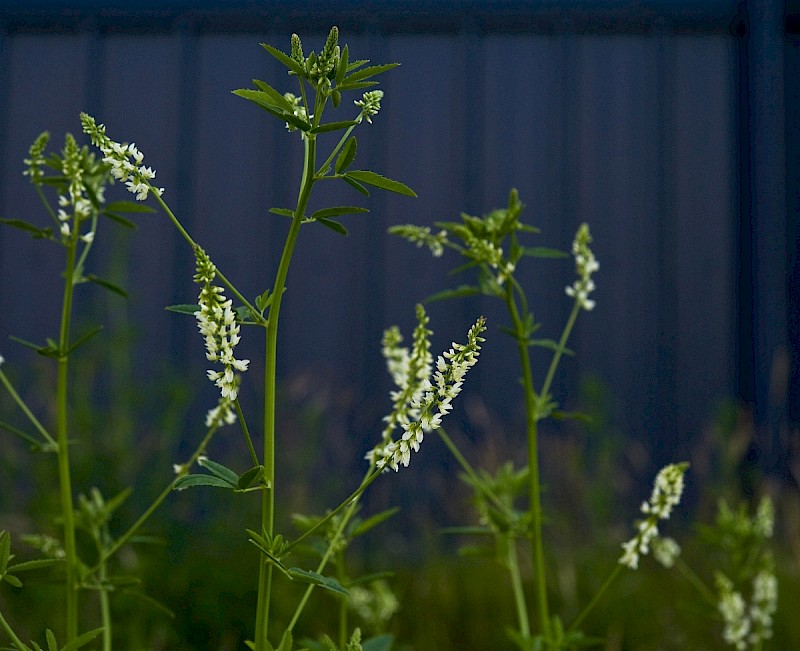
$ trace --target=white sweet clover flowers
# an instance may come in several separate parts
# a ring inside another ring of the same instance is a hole
[[[749,605],[741,589],[737,590],[732,580],[720,571],[715,576],[718,595],[717,608],[724,622],[723,635],[725,642],[739,650],[751,648],[761,648],[763,642],[772,636],[773,616],[777,609],[778,591],[778,581],[773,569],[774,565],[771,555],[766,552],[762,557],[760,567],[750,580],[750,598]],[[756,541],[760,545],[773,536],[774,514],[772,501],[767,497],[760,502],[756,515],[751,519],[743,512],[733,512],[723,503],[720,509],[720,520],[727,524],[726,528],[744,541]],[[754,553],[751,543],[745,543],[750,556]]]
[[[763,570],[754,577],[752,584],[752,598],[749,607],[741,592],[736,591],[731,580],[721,573],[717,573],[716,580],[719,595],[718,610],[724,621],[723,638],[725,642],[740,650],[756,647],[760,648],[761,643],[772,636],[772,618],[777,608],[777,579],[771,571]]]
[[[144,155],[136,147],[134,143],[128,144],[122,144],[112,141],[105,133],[105,128],[103,124],[97,125],[94,118],[82,112],[81,117],[84,132],[90,137],[92,144],[98,147],[104,156],[102,160],[111,166],[111,175],[116,179],[124,182],[129,191],[135,195],[137,201],[146,201],[149,191],[160,197],[165,189],[153,186],[151,182],[157,174],[153,169],[142,164]]]
[[[595,307],[595,301],[588,298],[589,294],[595,289],[595,285],[590,276],[599,269],[599,264],[589,246],[592,241],[588,226],[585,222],[579,227],[572,245],[572,252],[575,259],[577,279],[572,285],[565,288],[566,294],[576,299],[580,307],[588,311]]]
[[[409,466],[411,451],[418,451],[425,433],[439,428],[443,417],[452,410],[452,400],[460,393],[466,373],[477,361],[483,339],[480,335],[486,328],[483,316],[469,330],[466,344],[453,343],[451,349],[438,357],[436,361],[436,370],[431,374],[433,361],[429,349],[429,337],[431,333],[427,328],[428,318],[422,306],[417,306],[417,325],[411,350],[401,347],[402,338],[397,327],[386,331],[383,342],[383,353],[387,360],[387,367],[398,389],[392,392],[393,410],[385,419],[386,425],[382,434],[382,442],[366,454],[366,459],[382,470],[392,469],[398,471],[400,466]],[[393,434],[398,427],[403,431],[402,436],[395,441]]]
[[[688,463],[668,464],[658,473],[650,499],[642,504],[641,511],[646,517],[637,522],[637,533],[635,537],[622,544],[624,552],[618,562],[632,569],[637,569],[640,556],[645,556],[658,535],[658,521],[668,519],[674,507],[679,504],[684,488],[684,475],[688,467]]]
[[[408,224],[404,225],[393,226],[389,230],[390,233],[400,236],[410,242],[415,243],[417,247],[427,246],[434,257],[442,257],[445,245],[449,244],[446,230],[441,230],[437,233],[432,233],[430,227],[426,227]]]
[[[199,310],[195,313],[200,333],[205,337],[206,357],[209,361],[217,362],[223,365],[223,371],[207,370],[208,377],[221,391],[222,399],[217,407],[209,411],[206,422],[209,427],[220,420],[230,424],[236,420],[230,404],[237,398],[240,379],[238,372],[246,372],[250,360],[239,360],[234,357],[234,349],[240,340],[239,332],[240,328],[233,310],[231,300],[225,298],[222,288],[212,284],[216,276],[216,268],[203,249],[198,246],[194,248],[198,268],[193,280],[202,286],[198,299]]]
[[[2,365],[5,361],[4,357],[1,354],[0,357],[0,366],[2,366]]]

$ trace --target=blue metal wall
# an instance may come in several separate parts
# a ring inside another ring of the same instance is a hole
[[[565,364],[564,386],[572,386],[583,373],[599,374],[619,401],[617,419],[627,435],[642,440],[658,462],[685,456],[721,400],[737,397],[753,405],[762,430],[761,463],[786,470],[779,428],[798,413],[798,63],[797,38],[780,2],[408,2],[298,3],[282,2],[175,3],[51,2],[4,3],[0,19],[0,214],[27,218],[36,198],[21,176],[21,161],[40,130],[79,132],[78,112],[86,110],[105,123],[112,138],[136,142],[166,188],[165,198],[226,274],[253,296],[271,283],[286,225],[265,210],[292,204],[301,152],[298,139],[229,92],[257,77],[279,86],[283,75],[259,46],[263,40],[286,50],[291,30],[318,48],[328,26],[336,23],[354,55],[403,63],[382,80],[386,96],[379,118],[359,136],[361,164],[404,181],[417,190],[419,199],[373,195],[370,218],[353,223],[346,240],[321,229],[303,231],[285,302],[281,372],[288,379],[305,370],[358,388],[367,401],[380,401],[386,386],[377,345],[384,327],[397,322],[410,331],[414,303],[449,281],[443,263],[385,235],[387,226],[484,212],[505,202],[509,187],[518,187],[531,221],[542,228],[541,245],[567,248],[580,221],[590,222],[599,261],[597,309],[581,320],[572,344],[579,355]],[[155,372],[166,356],[183,363],[202,384],[202,353],[191,323],[163,311],[163,305],[193,300],[192,257],[163,216],[147,216],[128,245],[99,234],[105,260],[127,262],[132,299],[126,309],[139,328],[139,378]],[[43,339],[56,324],[58,251],[2,228],[0,251],[0,350],[9,361],[25,355],[6,339],[9,334]],[[563,289],[573,274],[571,263],[530,263],[527,283],[547,336],[555,336],[569,308]],[[513,425],[518,415],[518,397],[493,391],[495,375],[514,365],[512,345],[495,331],[471,386]],[[503,317],[492,304],[474,303],[432,307],[433,324],[442,346],[459,337],[480,311],[499,325]],[[250,358],[260,358],[254,341]]]

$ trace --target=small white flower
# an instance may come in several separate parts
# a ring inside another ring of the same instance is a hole
[[[595,307],[595,301],[588,298],[589,294],[595,289],[595,285],[591,278],[592,274],[599,269],[599,264],[589,246],[592,241],[588,225],[584,223],[579,228],[573,241],[572,250],[575,261],[578,278],[572,285],[565,288],[566,295],[576,299],[582,309],[589,311]]]
[[[419,450],[425,433],[440,428],[443,416],[451,410],[451,403],[461,390],[463,379],[467,372],[477,361],[483,338],[479,336],[485,329],[485,320],[481,317],[469,331],[467,344],[453,343],[453,347],[438,358],[435,372],[430,376],[432,365],[428,338],[431,333],[427,329],[428,318],[422,307],[418,305],[417,312],[418,324],[414,337],[415,341],[411,352],[400,352],[399,343],[402,339],[396,329],[388,330],[384,337],[384,352],[387,356],[387,364],[400,389],[392,394],[394,405],[393,411],[385,419],[387,425],[382,434],[382,441],[364,457],[381,470],[391,469],[398,471],[400,466],[409,466],[411,453]],[[398,440],[393,439],[393,433],[399,427],[403,433]]]
[[[672,510],[680,501],[684,486],[684,475],[688,466],[687,462],[667,465],[659,472],[655,480],[653,490],[649,501],[643,503],[640,510],[648,517],[636,523],[637,533],[635,537],[622,544],[624,552],[618,562],[632,569],[637,569],[640,556],[646,555],[649,551],[651,544],[658,535],[657,521],[669,518]]]
[[[0,365],[2,365],[3,364],[5,360],[3,356],[1,354],[0,357]]]
[[[653,550],[653,556],[660,564],[667,568],[671,568],[674,564],[681,552],[681,548],[675,540],[671,538],[667,538],[655,537],[652,541],[651,545]]]
[[[94,239],[95,234],[94,231],[90,231],[80,237],[81,240],[87,243],[92,243]]]
[[[68,222],[62,222],[60,226],[60,231],[62,235],[62,236],[67,237],[70,235],[71,229],[70,231],[70,226]]]

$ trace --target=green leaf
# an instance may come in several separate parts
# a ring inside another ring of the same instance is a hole
[[[8,571],[21,572],[39,569],[63,562],[63,559],[39,559],[11,565],[8,567]]]
[[[127,297],[128,295],[126,291],[111,281],[101,278],[93,274],[84,275],[84,279],[103,287],[123,297]]]
[[[15,576],[10,574],[3,574],[2,579],[11,585],[17,588],[21,588],[23,585],[21,581]]]
[[[569,254],[563,251],[556,249],[544,247],[523,247],[523,255],[540,258],[565,258],[569,257]]]
[[[261,47],[265,49],[269,53],[293,72],[299,76],[305,78],[306,76],[304,68],[296,61],[281,51],[265,43],[261,43]]]
[[[268,96],[274,105],[283,110],[292,113],[294,109],[293,105],[279,92],[265,82],[254,78],[252,81],[257,88]]]
[[[371,193],[362,185],[353,179],[345,175],[340,177],[341,178],[355,189],[368,197]]]
[[[354,206],[338,206],[329,208],[316,211],[311,215],[311,220],[321,219],[325,219],[346,214],[361,214],[370,212],[366,208]]]
[[[231,92],[236,95],[248,100],[254,103],[274,116],[303,131],[307,131],[312,127],[309,123],[296,115],[292,112],[288,112],[283,110],[270,101],[269,97],[265,92],[249,89],[238,89]]]
[[[335,90],[331,92],[331,97],[334,108],[338,108],[341,102],[341,93],[339,90]]]
[[[9,533],[5,530],[0,532],[0,574],[4,574],[7,568],[11,555],[11,538]]]
[[[357,141],[354,135],[348,139],[348,140],[339,153],[335,165],[335,172],[339,174],[346,170],[354,160],[357,150]]]
[[[291,630],[287,629],[281,639],[281,641],[276,651],[292,651],[293,640]]]
[[[52,228],[41,228],[23,221],[14,219],[0,219],[0,222],[12,227],[25,231],[31,234],[34,239],[49,239],[52,235]]]
[[[345,173],[344,177],[359,182],[364,183],[406,196],[417,197],[416,193],[412,189],[400,182],[388,178],[374,172],[362,170],[356,170]]]
[[[530,346],[542,347],[556,352],[560,350],[559,343],[551,339],[529,339],[527,343]],[[574,351],[565,347],[560,351],[569,356],[574,356]]]
[[[123,594],[137,598],[149,605],[156,610],[158,610],[171,619],[175,619],[175,613],[162,603],[150,596],[136,590],[127,589],[122,591]]]
[[[211,473],[219,478],[229,482],[234,487],[237,483],[239,478],[237,473],[221,464],[213,461],[205,457],[200,457],[198,460],[198,464],[202,467],[207,468]]]
[[[428,303],[455,298],[459,298],[469,296],[480,294],[481,292],[480,288],[473,286],[463,285],[456,288],[441,291],[433,294],[425,298],[423,302]]]
[[[46,629],[46,639],[48,647],[48,651],[58,651],[58,647],[54,633],[50,629]]]
[[[358,82],[348,83],[346,82],[338,85],[337,86],[337,90],[342,92],[347,91],[355,90],[359,90],[376,86],[379,82],[373,81]]]
[[[200,311],[200,306],[196,304],[179,304],[165,307],[165,310],[178,313],[187,314],[193,315],[199,311]]]
[[[246,471],[238,478],[237,485],[237,490],[246,490],[261,480],[264,474],[264,465],[258,465]]]
[[[389,64],[385,64],[367,67],[352,73],[343,80],[343,84],[346,84],[364,80],[394,68],[400,65],[399,63],[391,63]]]
[[[60,352],[57,344],[51,339],[47,340],[48,344],[46,346],[42,346],[17,337],[12,335],[8,337],[13,341],[31,349],[44,356],[56,358],[60,355]]]
[[[343,225],[338,222],[334,220],[324,219],[318,219],[317,222],[323,225],[337,233],[341,235],[348,236],[348,231]]]
[[[341,83],[348,71],[349,63],[349,49],[346,44],[341,50],[336,72],[335,78],[337,85]]]
[[[128,228],[132,230],[138,230],[138,225],[116,213],[105,211],[101,213],[101,214],[124,227]]]
[[[75,350],[97,334],[104,329],[105,326],[99,325],[84,334],[80,337],[67,348],[66,354],[70,354],[71,352]]]
[[[194,486],[211,486],[231,489],[236,485],[212,475],[198,474],[190,474],[177,478],[173,484],[173,490],[181,491]]]
[[[33,446],[34,449],[39,450],[43,450],[45,444],[38,441],[37,439],[23,431],[5,422],[0,421],[0,429],[4,429],[18,436]],[[1,567],[0,571],[2,571]]]
[[[362,646],[363,651],[390,651],[394,642],[394,637],[390,634],[384,634],[369,639],[364,642]]]
[[[292,218],[294,217],[294,210],[279,208],[270,208],[268,212],[278,215],[287,217]]]
[[[97,628],[81,635],[74,640],[63,647],[62,651],[74,651],[86,645],[95,639],[103,632],[104,628]]]
[[[397,513],[401,509],[398,507],[393,507],[370,517],[357,525],[350,534],[350,537],[354,538],[363,534],[385,521]]]
[[[311,129],[310,128],[310,133],[314,134],[344,129],[348,128],[357,124],[357,122],[353,120],[333,122],[320,125]]]
[[[105,214],[108,212],[139,213],[155,213],[157,210],[142,202],[128,201],[116,201],[106,205],[100,214]]]
[[[287,569],[288,576],[295,581],[315,585],[339,594],[349,595],[349,593],[339,582],[332,578],[324,576],[316,572],[295,567]]]

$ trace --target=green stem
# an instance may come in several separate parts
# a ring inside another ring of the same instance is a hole
[[[273,535],[275,496],[275,395],[278,324],[284,289],[290,263],[303,217],[313,186],[316,161],[316,138],[308,133],[304,138],[304,166],[296,208],[280,261],[272,295],[272,299],[266,333],[264,404],[264,457],[265,479],[270,488],[262,492],[262,514],[261,523],[262,533],[269,537]],[[263,554],[260,562],[255,634],[256,651],[266,651],[267,647],[272,575],[272,565]]]
[[[543,385],[540,394],[543,400],[546,400],[557,368],[561,358],[566,348],[566,343],[571,333],[581,308],[579,302],[575,301],[571,312],[563,331],[556,350],[551,362]]]
[[[67,644],[77,637],[78,624],[77,583],[77,561],[74,509],[71,485],[67,415],[68,359],[64,352],[68,349],[71,314],[74,285],[75,253],[75,242],[71,241],[67,247],[67,260],[65,272],[65,283],[59,340],[59,352],[57,376],[56,405],[59,486],[64,532],[66,608],[66,630]]]
[[[108,590],[105,586],[107,578],[107,567],[104,562],[101,566],[99,575],[101,583],[100,598],[101,618],[103,629],[103,651],[112,651],[112,622],[110,608],[110,602]]]
[[[236,288],[224,275],[217,267],[216,275],[219,279],[231,292],[239,301],[249,309],[252,318],[260,325],[266,325],[266,321],[260,313]],[[198,246],[174,214],[169,207],[157,193],[152,193],[156,200],[183,237],[193,249]]]
[[[149,518],[170,494],[173,490],[174,479],[166,487],[162,492],[127,531],[115,540],[113,544],[104,551],[96,565],[88,573],[93,574],[101,569],[103,564],[126,544],[129,540]],[[211,439],[219,428],[218,423],[213,423],[200,443],[187,462],[182,465],[177,477],[186,475],[197,460],[204,452]]]
[[[472,481],[495,505],[498,509],[504,513],[509,514],[510,510],[508,505],[500,499],[487,483],[483,481],[471,465],[463,455],[446,432],[441,426],[436,432],[456,459],[459,464]]]
[[[675,562],[675,567],[684,577],[702,596],[715,610],[718,606],[718,597],[706,585],[703,581],[689,566],[680,556]]]
[[[504,543],[507,548],[507,563],[510,574],[521,635],[524,640],[530,639],[530,626],[528,616],[526,599],[523,588],[519,564],[518,552],[515,539],[509,536],[504,538]]]
[[[614,569],[600,588],[595,594],[589,603],[570,626],[569,631],[572,632],[576,631],[581,624],[615,580],[624,568],[621,564],[617,563]]]
[[[0,383],[2,383],[12,398],[30,421],[39,432],[47,440],[47,445],[43,447],[54,451],[58,449],[58,444],[43,426],[30,410],[20,396],[14,389],[4,372],[0,369]],[[42,444],[37,442],[38,446]]]
[[[0,611],[0,626],[6,633],[13,644],[17,647],[18,651],[30,651],[29,647],[24,644],[15,633],[7,621]]]
[[[259,460],[253,444],[249,429],[246,423],[246,420],[241,408],[238,398],[233,403],[236,410],[239,422],[241,426],[252,461],[255,467],[259,465]]]
[[[286,554],[307,538],[337,515],[344,509],[357,501],[360,496],[366,489],[372,483],[382,474],[382,471],[371,468],[357,489],[352,493],[334,509],[330,511],[310,528],[304,532],[286,548]]]
[[[506,302],[514,327],[521,365],[525,399],[528,461],[530,479],[529,484],[529,500],[531,512],[532,558],[539,616],[541,629],[546,640],[551,638],[549,609],[545,568],[542,523],[541,490],[538,451],[537,396],[533,386],[527,335],[523,321],[520,317],[514,297],[512,283],[506,283]]]
[[[335,548],[347,525],[354,514],[358,503],[358,498],[356,498],[350,503],[350,507],[342,519],[330,542],[326,551],[317,567],[316,571],[319,575],[324,571],[325,567],[333,554]],[[305,607],[308,600],[315,587],[312,583],[306,590],[291,619],[287,629],[289,631],[293,631],[296,624]]]
[[[338,143],[333,149],[326,161],[320,166],[314,177],[318,180],[323,178],[322,174],[332,163],[334,158],[346,141],[354,129],[356,125],[351,125],[345,132]]]

